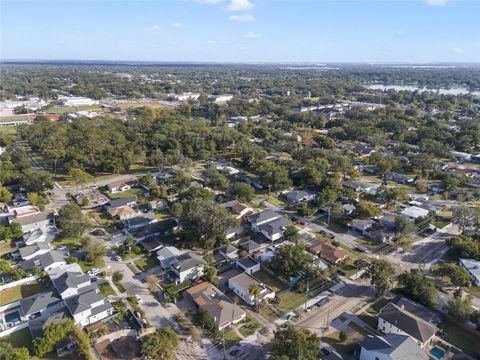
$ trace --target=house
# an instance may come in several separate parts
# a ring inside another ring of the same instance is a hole
[[[59,341],[55,346],[56,353],[59,358],[66,356],[70,354],[71,354],[77,350],[77,342],[75,337],[73,334],[69,334]]]
[[[249,239],[240,243],[239,244],[239,248],[245,251],[249,254],[251,254],[259,250],[262,246],[262,245],[251,239]]]
[[[287,195],[287,201],[291,204],[299,204],[303,202],[307,202],[315,199],[315,194],[302,190],[296,190],[289,192]]]
[[[154,211],[160,211],[165,209],[168,205],[167,201],[163,199],[159,199],[155,198],[154,199],[148,200],[148,209]]]
[[[253,209],[243,204],[236,200],[234,200],[218,205],[223,208],[230,213],[237,219],[240,219],[253,213]]]
[[[215,322],[217,330],[222,330],[230,325],[238,323],[246,318],[246,313],[238,306],[234,304],[217,288],[208,282],[203,282],[186,290],[185,293],[190,300],[193,301],[198,309],[202,309],[208,312]]]
[[[40,213],[40,211],[37,207],[29,205],[24,205],[26,206],[20,206],[13,209],[12,212],[15,218],[19,218],[21,217],[28,216]]]
[[[392,333],[396,334],[407,335],[414,339],[416,342],[422,349],[430,343],[438,329],[436,326],[411,313],[402,306],[398,306],[392,303],[389,303],[382,308],[377,316],[378,318],[378,330],[384,333]]]
[[[61,322],[65,322],[69,317],[68,311],[65,307],[64,303],[61,301],[61,310],[51,313],[47,313],[43,315],[37,317],[33,317],[29,320],[28,324],[32,337],[35,338],[43,336],[45,327],[51,324],[59,323]]]
[[[108,204],[104,206],[107,210],[112,209],[117,209],[125,207],[129,207],[133,208],[137,205],[137,201],[135,198],[131,197],[126,197],[124,198],[119,198],[110,200]]]
[[[362,234],[377,242],[382,243],[390,241],[394,239],[395,235],[392,231],[389,230],[386,226],[379,224],[375,224],[375,225],[367,230],[365,230]]]
[[[93,289],[68,298],[64,300],[66,306],[75,323],[84,326],[88,325],[103,319],[113,314],[114,310],[111,304],[100,294],[98,288]]]
[[[480,286],[480,261],[475,260],[471,259],[459,259],[459,265],[465,269],[471,277],[472,281],[476,286]]]
[[[233,95],[225,94],[223,95],[210,95],[208,98],[214,102],[218,104],[221,104],[230,101],[233,97]]]
[[[259,212],[252,215],[248,218],[252,228],[252,230],[257,231],[259,226],[266,223],[277,219],[281,217],[275,212],[271,210],[265,210],[260,212]]]
[[[383,216],[379,219],[378,220],[380,223],[381,224],[385,226],[389,229],[391,230],[395,230],[396,228],[396,220],[397,216],[393,215],[388,215],[388,214]]]
[[[47,272],[52,269],[57,267],[66,265],[66,253],[62,251],[52,250],[29,260],[20,262],[20,266],[26,271],[32,271],[37,266]]]
[[[369,219],[353,219],[351,223],[352,228],[357,231],[363,234],[363,232],[367,230],[373,226],[373,221]]]
[[[108,215],[113,219],[124,221],[132,218],[136,216],[138,214],[135,210],[128,206],[123,206],[125,207],[115,208],[111,208],[107,210]]]
[[[389,172],[391,173],[386,174],[385,178],[388,180],[393,181],[398,183],[403,184],[410,182],[411,180],[408,176],[401,174],[393,172]]]
[[[253,258],[249,256],[248,256],[236,260],[236,267],[241,269],[245,272],[251,275],[256,272],[260,270],[260,263],[256,260]]]
[[[55,228],[51,227],[46,227],[44,228],[39,228],[25,234],[24,234],[23,238],[23,242],[28,246],[38,243],[49,243],[54,240],[55,236],[56,236],[56,232]]]
[[[171,266],[171,265],[175,263],[176,259],[176,257],[189,251],[187,250],[180,250],[175,247],[171,246],[166,246],[157,251],[157,259],[159,260],[161,268],[164,270],[168,270]]]
[[[342,207],[342,211],[344,215],[350,215],[356,210],[356,206],[352,204],[343,204]]]
[[[31,296],[20,300],[20,304],[21,312],[22,319],[27,321],[44,315],[48,315],[53,313],[63,308],[64,306],[62,299],[55,291],[49,291]]]
[[[10,224],[17,223],[21,225],[23,233],[28,233],[40,228],[49,227],[52,223],[54,218],[53,213],[49,212],[41,212],[43,213],[38,213],[28,216],[24,216],[16,218],[17,217],[9,217],[8,220]]]
[[[261,224],[257,229],[258,232],[262,233],[265,237],[271,241],[275,241],[281,238],[286,227],[290,224],[289,220],[283,217],[278,218],[266,223]]]
[[[442,183],[438,183],[436,184],[432,184],[428,186],[428,190],[433,193],[435,193],[437,194],[445,192],[445,185],[441,184]]]
[[[375,148],[363,145],[358,145],[353,148],[353,151],[362,157],[365,157],[370,155],[374,153],[375,152]]]
[[[244,301],[249,305],[253,305],[260,302],[267,301],[270,299],[274,299],[275,293],[273,289],[262,283],[254,277],[248,273],[244,272],[228,280],[228,287]],[[260,289],[260,294],[256,296],[250,294],[250,289],[255,286]]]
[[[138,184],[136,180],[134,179],[130,179],[132,180],[114,182],[107,185],[107,188],[112,194],[117,193],[123,192],[130,189]]]
[[[230,244],[226,245],[221,246],[218,250],[218,253],[227,259],[233,259],[231,260],[238,258],[238,248]]]
[[[155,237],[159,237],[163,235],[168,235],[178,227],[178,224],[176,220],[172,218],[169,218],[164,220],[153,222],[143,226],[134,228],[126,229],[125,233],[135,238],[136,242],[140,243],[147,239]]]
[[[420,304],[399,295],[396,295],[390,302],[394,304],[401,308],[403,307],[405,310],[429,323],[438,324],[441,320],[437,313]]]
[[[155,214],[151,212],[147,212],[149,213],[138,213],[133,217],[129,218],[124,221],[124,224],[125,228],[129,229],[140,228],[149,224],[157,222],[158,220]]]
[[[59,295],[64,299],[79,294],[77,293],[85,291],[85,288],[91,287],[91,283],[90,276],[81,272],[76,272],[66,271],[61,275],[52,280],[52,282]]]
[[[351,189],[358,193],[361,193],[368,192],[375,188],[375,185],[373,185],[363,182],[352,180],[348,180],[343,182],[343,186]]]
[[[205,262],[202,258],[191,251],[187,252],[177,256],[174,262],[171,266],[169,272],[170,277],[177,283],[181,283],[187,280],[194,280],[198,278],[203,275],[204,266]]]
[[[26,196],[22,193],[14,193],[13,196],[12,202],[15,207],[20,207],[27,206],[30,204]]]
[[[243,233],[244,229],[245,228],[241,225],[237,227],[229,227],[226,232],[226,239],[229,240],[241,235]]]
[[[401,215],[408,219],[412,221],[416,220],[417,218],[426,217],[429,213],[429,211],[425,209],[415,206],[409,206],[404,209],[400,212],[400,216]]]
[[[413,339],[405,335],[389,333],[384,335],[383,337],[377,336],[367,335],[361,343],[360,360],[408,360],[412,359],[419,360],[428,360],[429,358],[419,347]]]
[[[38,242],[40,243],[35,243],[32,245],[26,246],[19,249],[20,257],[21,255],[22,260],[29,260],[46,253],[50,251],[51,249],[50,244],[47,242]]]
[[[317,256],[321,259],[326,261],[331,264],[336,264],[340,262],[345,260],[348,256],[347,252],[334,246],[326,242],[322,241],[315,244],[308,248],[311,253]]]

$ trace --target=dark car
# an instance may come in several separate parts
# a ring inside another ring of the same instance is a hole
[[[320,351],[323,355],[328,356],[330,353],[330,351],[326,348],[321,348]]]
[[[354,250],[358,251],[359,252],[364,253],[367,251],[364,249],[359,247],[355,247]]]

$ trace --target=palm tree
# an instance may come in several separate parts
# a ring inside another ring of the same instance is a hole
[[[257,303],[256,298],[260,296],[262,290],[259,285],[255,284],[252,284],[248,289],[248,294],[254,298],[254,302]]]

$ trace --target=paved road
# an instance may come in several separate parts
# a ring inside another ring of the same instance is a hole
[[[376,295],[375,291],[371,286],[356,284],[358,283],[349,283],[338,290],[338,292],[331,296],[329,301],[320,307],[314,309],[304,318],[297,321],[295,325],[298,327],[303,327],[322,336],[330,331],[328,328],[332,320],[344,313],[365,304],[373,299]]]

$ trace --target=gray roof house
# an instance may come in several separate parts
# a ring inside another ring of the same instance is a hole
[[[265,210],[254,214],[250,216],[248,220],[249,220],[254,230],[260,225],[265,223],[276,219],[280,217],[281,216],[271,210]]]
[[[29,260],[21,262],[20,265],[25,271],[29,271],[38,266],[45,271],[49,270],[62,265],[66,265],[66,253],[62,251],[54,250],[50,250],[50,251]]]
[[[37,243],[32,244],[34,245],[30,245],[20,248],[19,251],[20,255],[23,260],[29,260],[35,257],[43,254],[49,252],[51,248],[49,243],[47,242],[39,242]]]
[[[405,306],[398,306],[392,303],[389,303],[382,308],[377,316],[379,317],[378,326],[378,330],[384,333],[394,333],[407,335],[413,338],[422,349],[431,341],[438,329],[436,326],[411,313],[405,309]]]
[[[49,212],[42,212],[36,214],[20,217],[14,218],[16,217],[10,217],[9,220],[10,223],[17,223],[21,225],[23,233],[26,233],[42,227],[48,226],[52,222],[54,217],[53,213]]]
[[[360,360],[380,359],[387,360],[428,360],[429,358],[419,347],[411,337],[405,335],[395,334],[386,334],[382,337],[378,336],[367,335],[361,343],[361,347]]]
[[[94,290],[87,291],[75,296],[70,297],[64,300],[65,304],[76,324],[80,324],[84,326],[91,324],[111,315],[114,310],[112,306],[98,291],[98,289],[92,289]]]
[[[52,280],[55,287],[62,298],[66,298],[72,296],[77,295],[80,289],[89,286],[91,283],[89,275],[79,272],[75,272],[67,271],[58,277]]]
[[[306,201],[310,201],[314,199],[315,198],[315,194],[302,190],[296,190],[289,192],[287,195],[287,201],[292,204],[298,204]]]
[[[105,205],[106,210],[107,209],[114,209],[128,206],[130,207],[135,206],[137,202],[135,198],[131,197],[126,197],[124,198],[111,199],[107,205]]]
[[[285,231],[286,226],[290,224],[289,220],[283,217],[279,217],[269,222],[264,223],[257,227],[257,230],[270,240],[273,241],[280,239],[283,235],[284,229]]]
[[[62,298],[54,291],[50,291],[34,295],[23,299],[19,302],[22,310],[22,316],[27,320],[31,318],[52,313],[60,307],[63,307]]]
[[[170,274],[172,274],[175,282],[180,283],[186,280],[193,280],[198,278],[203,275],[203,271],[205,262],[202,258],[190,250],[189,252],[177,256],[175,261],[172,265],[170,270]]]

